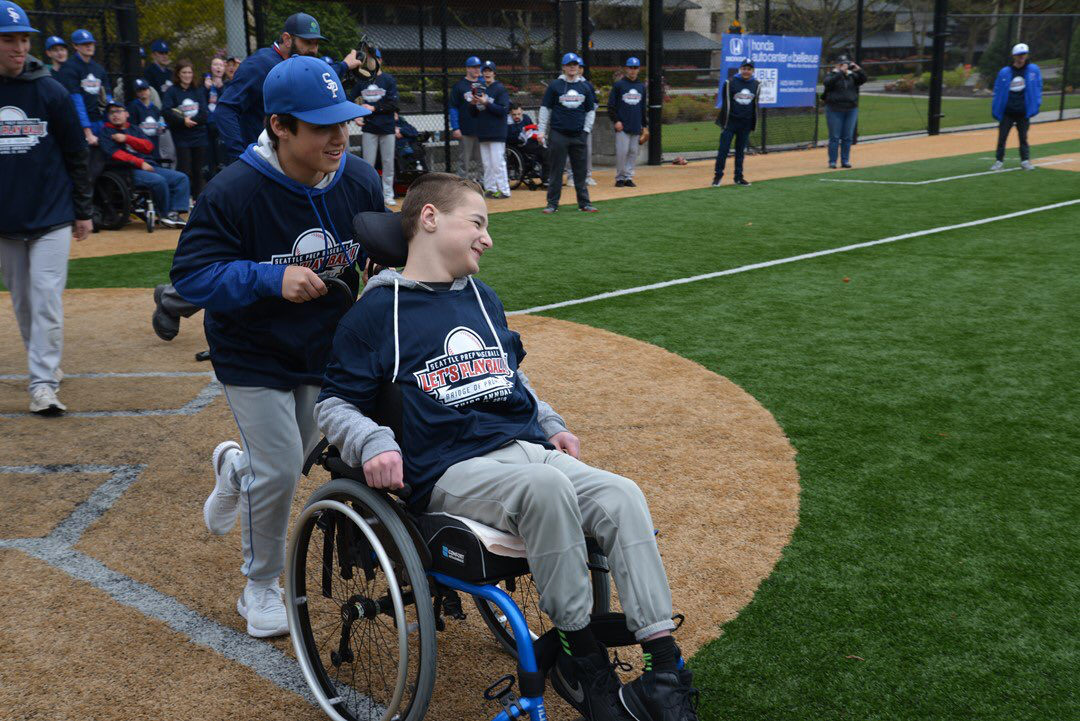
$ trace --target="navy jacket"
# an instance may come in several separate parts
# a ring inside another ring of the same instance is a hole
[[[159,145],[160,134],[164,132],[167,126],[160,110],[152,102],[148,105],[144,105],[140,100],[136,99],[127,105],[130,123],[138,127],[141,131],[154,145],[153,159],[160,160]]]
[[[135,125],[130,122],[123,127],[117,127],[108,122],[102,127],[102,133],[99,137],[99,147],[110,159],[116,162],[123,162],[140,169],[143,162],[154,164],[155,160],[153,156],[154,148],[153,142]],[[118,143],[111,136],[116,133],[120,133],[126,136],[124,144]]]
[[[50,70],[34,57],[28,57],[22,73],[14,78],[0,77],[0,107],[6,109],[0,125],[0,235],[26,239],[37,238],[55,228],[70,224],[75,219],[88,219],[92,216],[91,191],[88,169],[89,154],[80,122],[65,88],[51,76]]]
[[[186,89],[176,85],[169,88],[162,99],[162,111],[165,119],[170,128],[174,142],[177,147],[204,147],[208,145],[207,121],[207,99],[205,89],[200,85],[193,84]],[[183,120],[189,117],[198,124],[193,127],[188,127]]]
[[[265,116],[262,90],[264,82],[271,69],[284,59],[276,46],[259,49],[240,64],[232,80],[227,86],[219,99],[215,114],[215,123],[229,156],[234,159],[243,154],[248,146],[257,140],[265,125]]]
[[[400,346],[397,383],[401,391],[403,438],[396,439],[402,450],[405,480],[413,486],[410,506],[424,506],[435,482],[453,464],[491,452],[517,439],[552,447],[539,424],[537,402],[531,393],[518,381],[517,368],[526,354],[518,334],[508,328],[502,303],[486,284],[476,281],[476,291],[469,283],[459,290],[431,291],[418,288],[399,289],[396,328],[394,287],[383,285],[367,290],[341,321],[334,338],[333,349],[319,401],[335,396],[351,404],[371,417],[380,384],[392,381],[395,364],[395,338]]]
[[[613,123],[617,121],[623,123],[623,132],[632,135],[640,135],[642,128],[647,127],[647,107],[645,83],[632,81],[624,77],[615,82],[611,90],[608,101],[608,114]]]
[[[749,80],[744,80],[740,75],[736,74],[727,79],[721,89],[718,106],[721,110],[715,123],[722,127],[727,127],[731,121],[736,119],[749,124],[749,130],[753,131],[756,127],[757,112],[760,88],[760,82],[752,76]]]
[[[146,68],[144,73],[144,77],[147,81],[159,94],[163,95],[168,88],[172,86],[172,78],[173,74],[171,68],[161,68],[155,62],[151,62]]]
[[[397,83],[393,76],[387,73],[382,73],[370,80],[362,80],[354,86],[351,95],[355,98],[357,103],[365,103],[375,108],[372,114],[364,117],[364,132],[381,135],[391,135],[395,133],[394,115],[398,110],[398,96]]]
[[[584,129],[587,114],[596,108],[597,103],[594,89],[590,82],[580,77],[573,83],[568,82],[561,76],[548,85],[541,103],[542,107],[548,108],[551,112],[550,125],[552,129],[565,133],[581,133]]]
[[[467,106],[467,113],[475,120],[475,136],[482,141],[492,141],[505,142],[506,136],[507,115],[509,108],[509,94],[501,82],[495,81],[489,86],[485,86],[483,92],[491,99],[482,109],[471,103]]]
[[[85,63],[77,53],[73,52],[61,68],[58,79],[70,94],[83,127],[91,127],[92,123],[104,122],[103,100],[111,96],[111,84],[104,68],[92,59]]]
[[[466,78],[461,78],[451,88],[449,115],[451,130],[460,130],[464,136],[475,136],[475,119],[465,110],[472,99],[472,88],[474,83],[481,84],[483,79],[479,78],[475,81],[471,81]]]
[[[321,190],[301,185],[278,171],[251,146],[237,161],[216,175],[204,189],[180,237],[171,272],[171,280],[182,297],[205,310],[205,330],[216,375],[225,384],[291,389],[304,385],[320,385],[337,323],[354,302],[337,289],[314,301],[294,304],[281,297],[282,278],[287,265],[304,265],[317,272],[337,275],[355,292],[360,282],[355,263],[364,259],[359,244],[352,239],[352,217],[360,211],[385,211],[380,178],[371,166],[346,152],[331,183]]]
[[[506,143],[514,145],[525,143],[527,141],[521,137],[526,126],[535,125],[534,121],[527,113],[523,113],[521,122],[517,123],[512,122],[512,117],[508,116],[507,120],[506,135]]]

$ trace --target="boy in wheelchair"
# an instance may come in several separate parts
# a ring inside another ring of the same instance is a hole
[[[510,102],[507,131],[507,146],[516,148],[534,167],[538,169],[542,180],[541,187],[545,186],[549,174],[547,150],[543,144],[544,136],[539,132],[538,127],[531,118],[518,103]],[[526,167],[526,175],[531,175],[528,170]]]
[[[154,145],[138,126],[132,125],[128,122],[129,113],[123,105],[111,101],[106,109],[108,120],[105,124],[99,139],[101,149],[111,160],[133,166],[133,181],[136,187],[149,189],[155,206],[161,214],[161,224],[173,228],[182,228],[186,224],[179,214],[189,210],[189,179],[182,173],[162,167],[153,157]]]
[[[523,537],[541,608],[555,624],[563,650],[550,677],[556,691],[587,718],[596,721],[694,721],[692,678],[674,641],[671,596],[645,498],[634,482],[578,461],[579,441],[550,406],[539,399],[518,366],[526,354],[517,333],[509,330],[501,302],[489,287],[473,279],[483,253],[492,246],[482,190],[476,183],[446,173],[428,173],[412,183],[399,219],[408,248],[403,271],[385,270],[372,278],[336,330],[331,360],[315,412],[318,426],[349,466],[362,467],[368,486],[390,490],[411,484],[411,508],[462,516]],[[609,561],[629,627],[645,651],[645,673],[622,687],[606,652],[590,630],[591,591],[584,535],[595,537]],[[377,396],[389,381],[400,391],[403,438],[372,420]]]

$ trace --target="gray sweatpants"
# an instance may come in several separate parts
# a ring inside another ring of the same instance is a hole
[[[615,133],[616,180],[627,180],[633,178],[639,146],[638,142],[640,134],[629,134],[620,131]]]
[[[670,590],[654,536],[654,529],[646,500],[637,485],[629,479],[590,466],[566,454],[523,441],[516,441],[498,450],[451,466],[435,484],[427,511],[463,516],[524,538],[529,565],[540,596],[540,608],[564,631],[580,630],[589,624],[592,601],[584,534],[594,537],[606,553],[629,628],[639,641],[661,631],[674,629]]]
[[[477,179],[481,176],[477,169],[482,165],[479,150],[479,142],[476,136],[468,136],[463,134],[459,141],[458,150],[457,176],[464,178]]]
[[[292,390],[225,385],[225,393],[241,434],[243,452],[235,457],[233,467],[241,494],[239,509],[242,532],[243,565],[241,571],[250,581],[267,582],[275,579],[284,571],[286,542],[291,504],[304,460],[319,440],[319,432],[314,419],[314,405],[320,390],[320,386],[301,386]]]
[[[382,178],[384,198],[394,198],[394,192],[393,187],[395,150],[396,138],[394,134],[381,135],[365,131],[361,137],[363,159],[374,167],[377,155],[382,158]]]
[[[63,342],[63,312],[62,293],[65,287],[72,234],[72,226],[68,225],[29,241],[0,236],[0,261],[4,283],[10,291],[14,312],[28,359],[30,389],[40,384],[57,388],[56,372],[60,365]]]
[[[592,178],[592,134],[590,132],[584,134],[585,138],[586,152],[586,178]],[[568,182],[574,183],[574,175],[572,165],[568,172]]]
[[[180,317],[188,318],[198,312],[201,308],[190,303],[181,297],[171,283],[165,285],[161,295],[161,304],[165,311],[172,315]]]

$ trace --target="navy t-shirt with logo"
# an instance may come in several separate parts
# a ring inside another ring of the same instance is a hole
[[[140,129],[145,136],[154,144],[153,159],[160,160],[159,148],[160,136],[167,127],[159,109],[153,103],[143,104],[141,100],[136,99],[127,105],[129,116],[129,122]]]
[[[576,134],[583,130],[587,113],[596,108],[597,103],[594,89],[588,81],[580,78],[571,83],[560,77],[547,86],[541,105],[551,110],[550,124],[552,129],[565,133]]]
[[[1011,66],[1012,75],[1005,110],[1006,115],[1018,117],[1027,117],[1025,100],[1026,82],[1025,77],[1026,67],[1017,68],[1015,65]]]
[[[87,63],[77,53],[73,53],[61,68],[57,78],[72,95],[81,98],[89,121],[93,123],[104,120],[103,101],[104,95],[112,95],[108,76],[104,68],[92,59]]]
[[[609,106],[614,107],[617,120],[623,123],[623,132],[632,135],[638,135],[647,123],[646,112],[645,86],[643,82],[632,81],[624,77],[614,83],[609,98]]]
[[[162,99],[163,105],[162,111],[170,127],[176,147],[203,147],[208,145],[207,121],[207,99],[205,89],[201,86],[193,84],[185,89],[175,85],[169,88]],[[183,118],[190,118],[197,123],[193,128],[186,125]]]
[[[372,114],[364,117],[364,132],[382,135],[391,135],[395,133],[394,114],[397,110],[398,98],[398,93],[396,81],[393,76],[387,73],[382,73],[370,80],[361,80],[354,88],[354,96],[358,96],[356,102],[371,105],[376,109]]]
[[[519,334],[508,328],[502,303],[489,287],[477,281],[475,290],[468,284],[457,290],[400,289],[397,303],[399,356],[397,382],[402,394],[402,438],[395,439],[402,449],[405,480],[413,486],[410,505],[423,505],[436,481],[453,464],[491,452],[517,439],[552,448],[539,424],[537,404],[532,394],[518,382],[517,369],[525,354]],[[339,397],[370,417],[380,385],[392,381],[395,362],[394,287],[384,286],[369,289],[342,320],[337,330],[320,400]]]

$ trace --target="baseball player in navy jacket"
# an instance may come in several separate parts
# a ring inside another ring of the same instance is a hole
[[[263,87],[267,128],[254,145],[208,183],[180,238],[170,277],[181,297],[205,310],[205,329],[215,373],[224,386],[243,444],[225,440],[212,453],[215,486],[204,506],[204,522],[213,534],[225,534],[241,516],[244,575],[249,581],[236,606],[252,636],[265,637],[289,632],[278,579],[283,567],[290,506],[304,458],[319,439],[312,413],[338,321],[352,305],[360,282],[356,264],[363,260],[360,247],[351,237],[352,218],[359,211],[385,211],[378,177],[370,165],[347,153],[347,124],[368,111],[348,101],[335,70],[320,59],[296,56],[273,67]]]
[[[30,411],[51,416],[67,410],[55,395],[61,378],[60,364],[63,338],[62,293],[66,283],[68,258],[73,231],[77,241],[85,238],[91,230],[91,186],[88,173],[88,151],[77,114],[64,87],[51,77],[48,67],[29,55],[30,34],[39,32],[30,26],[26,13],[12,2],[0,0],[0,105],[4,110],[0,140],[0,264],[28,356]]]
[[[507,117],[510,102],[507,90],[496,78],[496,64],[490,60],[483,63],[482,71],[484,82],[473,94],[473,99],[466,111],[474,119],[476,135],[480,142],[481,156],[484,172],[483,186],[487,197],[498,199],[505,199],[511,196],[505,157]]]
[[[475,164],[478,153],[478,142],[475,132],[475,123],[467,109],[472,100],[472,89],[483,81],[480,77],[481,59],[476,56],[471,56],[465,60],[465,76],[451,86],[449,116],[452,137],[458,141],[459,148],[457,170],[459,177],[476,178]]]
[[[377,160],[381,158],[382,177],[384,201],[387,205],[396,205],[393,183],[394,177],[394,161],[396,146],[396,139],[400,134],[395,127],[395,116],[398,110],[398,93],[396,80],[392,75],[383,71],[380,65],[380,69],[375,77],[361,80],[353,89],[351,94],[372,114],[364,120],[363,133],[361,138],[363,158],[374,167]],[[376,50],[376,56],[381,60],[381,51]]]
[[[624,76],[613,84],[608,101],[608,113],[616,132],[615,140],[616,160],[616,187],[636,187],[633,178],[640,139],[643,133],[647,134],[647,109],[645,85],[637,80],[641,64],[637,57],[629,57],[625,63]]]
[[[97,135],[105,121],[104,112],[104,104],[112,99],[109,90],[111,84],[107,73],[103,67],[93,59],[96,47],[95,37],[87,30],[79,29],[72,33],[71,42],[75,52],[61,68],[57,78],[68,91],[78,115],[87,144],[97,146]]]

